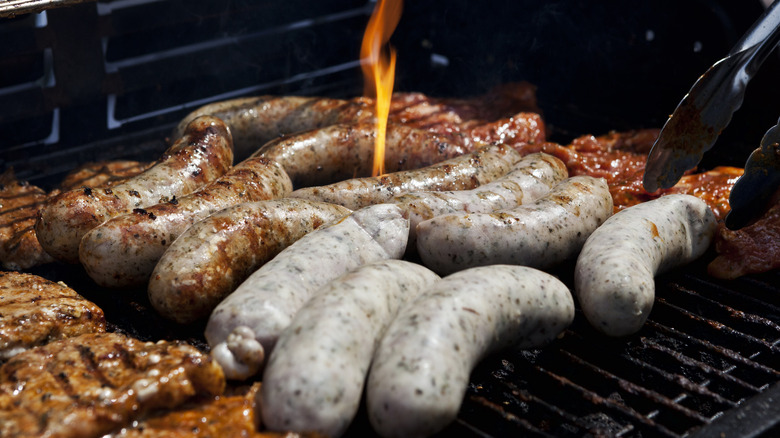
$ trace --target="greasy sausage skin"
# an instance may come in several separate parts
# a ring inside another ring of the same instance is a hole
[[[212,349],[212,354],[222,366],[227,376],[233,379],[246,379],[256,374],[264,363],[265,355],[271,352],[279,335],[289,324],[296,312],[319,288],[341,275],[366,263],[391,258],[400,258],[405,250],[408,234],[408,223],[397,206],[385,204],[367,207],[309,233],[285,249],[255,272],[213,310],[206,327],[205,336]]]
[[[251,274],[291,244],[324,224],[348,215],[351,211],[343,207],[331,204],[288,198],[242,203],[217,212],[191,226],[180,235],[163,254],[153,271],[148,286],[148,293],[151,304],[162,316],[183,324],[205,319],[218,303],[232,292]]]
[[[292,192],[292,183],[279,164],[260,157],[254,157],[241,162],[215,181],[188,195],[112,218],[85,234],[80,243],[79,254],[80,260],[90,277],[100,285],[108,287],[121,287],[145,285],[161,255],[186,228],[203,218],[222,209],[239,203],[265,200],[283,197]]]
[[[315,432],[334,437],[342,435],[350,424],[358,409],[372,356],[381,336],[401,305],[432,286],[440,277],[421,265],[401,260],[391,259],[364,265],[334,280],[316,293],[298,312],[288,328],[283,331],[264,371],[262,389],[257,398],[264,423],[270,430],[300,432]]]
[[[400,206],[410,220],[410,235],[408,246],[416,245],[416,226],[423,221],[446,214],[457,213],[487,213],[497,210],[509,209],[532,202],[548,193],[551,187],[568,177],[568,172],[563,162],[551,155],[540,153],[533,153],[526,156],[516,163],[509,173],[491,182],[470,190],[433,192],[429,191],[408,193],[394,197],[390,202]]]
[[[554,186],[548,194],[532,203],[521,205],[513,209],[488,213],[443,215],[420,223],[417,227],[417,250],[424,264],[441,275],[471,267],[495,264],[510,264],[523,265],[543,269],[564,261],[578,253],[588,236],[613,213],[612,197],[604,179],[585,176],[576,176],[567,179]]]
[[[343,100],[319,97],[278,96],[261,96],[232,99],[205,105],[195,110],[183,118],[174,132],[175,137],[181,135],[189,122],[199,116],[210,115],[220,118],[230,127],[235,145],[235,154],[238,159],[247,158],[267,142],[281,136],[321,128],[335,124],[353,122],[373,118],[373,103],[364,99]]]
[[[627,336],[640,330],[651,311],[655,296],[655,276],[674,267],[689,263],[702,255],[709,247],[717,227],[714,213],[703,200],[695,196],[683,194],[669,194],[653,200],[626,208],[612,216],[587,239],[577,260],[575,271],[575,292],[584,314],[593,327],[610,336]]]
[[[386,174],[376,177],[357,178],[343,181],[324,186],[310,187],[296,190],[289,196],[306,199],[316,200],[338,204],[354,210],[369,205],[389,202],[394,196],[414,191],[469,190],[507,174],[514,164],[521,159],[521,155],[512,147],[500,144],[483,147],[471,153],[463,155],[423,168]]]
[[[568,289],[560,280],[544,272],[522,266],[492,265],[468,269],[444,278],[403,306],[384,334],[374,355],[366,386],[368,416],[375,430],[383,437],[424,437],[434,434],[455,419],[467,388],[471,371],[483,357],[504,347],[529,348],[538,347],[553,341],[574,319],[574,302]]]
[[[71,263],[78,263],[78,248],[83,235],[109,218],[125,213],[183,196],[216,179],[227,171],[233,163],[232,139],[228,128],[221,120],[207,115],[194,120],[188,125],[184,135],[173,144],[152,167],[138,175],[108,188],[94,189],[82,188],[64,192],[52,199],[42,211],[36,226],[36,235],[44,250],[56,259]]]
[[[281,163],[297,188],[328,184],[350,178],[371,176],[376,134],[375,124],[366,122],[362,123],[333,125],[324,128],[277,139],[265,144],[257,153]],[[385,151],[385,167],[388,172],[416,169],[456,157],[473,150],[474,145],[464,145],[461,138],[452,138],[407,126],[389,123],[387,128]]]

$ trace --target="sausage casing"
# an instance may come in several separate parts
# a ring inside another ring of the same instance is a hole
[[[486,146],[475,151],[423,168],[386,174],[376,177],[355,178],[323,186],[303,188],[294,191],[290,196],[339,204],[354,210],[369,205],[389,202],[395,196],[405,193],[419,191],[469,190],[507,174],[514,164],[521,159],[519,152],[509,146],[499,144]]]
[[[260,157],[254,157],[241,162],[215,181],[186,196],[112,218],[86,233],[80,243],[79,258],[87,273],[97,284],[108,287],[121,287],[146,285],[155,266],[164,252],[185,229],[204,217],[235,204],[279,198],[288,195],[292,190],[291,181],[279,164]]]
[[[405,261],[391,259],[364,265],[334,280],[316,293],[297,313],[289,327],[282,332],[265,368],[262,387],[258,400],[264,423],[271,430],[302,432],[314,431],[327,436],[341,436],[357,413],[372,356],[381,336],[401,305],[432,286],[440,277],[421,265]]]
[[[242,203],[217,212],[194,224],[181,234],[163,254],[152,272],[148,286],[148,293],[152,306],[163,316],[180,323],[189,323],[206,318],[218,303],[237,288],[249,275],[297,240],[324,224],[348,215],[351,211],[338,205],[288,198]]]
[[[373,106],[364,99],[343,100],[320,97],[288,96],[275,96],[265,95],[261,96],[231,99],[205,105],[193,111],[182,119],[174,132],[174,136],[181,136],[189,122],[200,116],[211,115],[220,118],[229,126],[233,136],[236,157],[241,160],[247,158],[267,142],[281,136],[325,127],[334,124],[351,122],[373,118]]]
[[[542,269],[552,266],[576,255],[589,235],[613,213],[612,197],[604,179],[585,176],[574,176],[555,185],[547,195],[529,204],[524,204],[510,210],[473,214],[447,214],[422,222],[417,227],[417,250],[424,264],[441,275],[471,267],[498,264],[524,265]]]
[[[270,353],[279,335],[289,324],[297,311],[314,292],[335,278],[366,263],[391,258],[400,258],[405,250],[408,234],[408,221],[396,205],[381,204],[367,207],[309,233],[285,249],[255,272],[213,310],[207,324],[205,334],[213,355],[222,366],[228,378],[245,379],[257,373],[264,362],[265,354]]]
[[[366,385],[368,416],[375,430],[383,437],[420,437],[432,435],[455,419],[468,385],[470,373],[479,360],[494,351],[511,346],[518,348],[537,347],[553,341],[574,319],[574,303],[568,288],[554,276],[528,267],[501,265],[493,265],[465,270],[441,279],[431,288],[404,305],[388,328],[376,350]]]
[[[410,237],[408,246],[416,244],[416,226],[421,222],[441,215],[455,213],[487,213],[496,210],[510,209],[522,204],[530,203],[547,194],[552,186],[567,178],[568,172],[563,162],[557,158],[543,153],[534,153],[526,156],[516,163],[509,173],[491,182],[470,190],[433,192],[433,191],[408,193],[394,197],[391,202],[399,206],[408,215],[410,222]]]
[[[577,260],[575,271],[575,293],[587,319],[596,329],[610,336],[625,336],[637,332],[644,324],[652,308],[655,296],[655,276],[671,268],[691,262],[700,256],[708,249],[716,229],[715,215],[704,201],[694,196],[682,194],[672,194],[626,208],[612,216],[587,239]]]
[[[207,115],[194,120],[188,125],[184,135],[173,144],[152,167],[137,175],[113,186],[99,189],[83,188],[63,192],[48,202],[36,225],[36,235],[44,250],[55,258],[66,262],[77,263],[79,245],[82,237],[90,230],[112,217],[183,196],[216,179],[229,169],[233,161],[232,141],[229,130],[221,120]]]

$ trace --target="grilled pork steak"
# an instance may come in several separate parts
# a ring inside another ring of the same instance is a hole
[[[0,272],[0,362],[30,348],[46,344],[50,342],[87,333],[104,332],[106,323],[103,311],[95,304],[85,299],[73,290],[62,284],[53,282],[34,275],[15,272]]]
[[[48,198],[48,194],[42,189],[33,185],[17,180],[12,169],[8,169],[0,177],[0,261],[5,269],[18,270],[27,269],[37,265],[53,262],[53,258],[46,253],[39,244],[34,231],[34,226],[37,220],[37,214]]]
[[[176,407],[198,396],[214,396],[222,393],[225,388],[225,379],[221,368],[206,355],[188,344],[160,341],[156,343],[148,343],[116,333],[100,333],[83,335],[54,342],[16,355],[0,368],[0,437],[96,437],[117,430],[156,409]]]

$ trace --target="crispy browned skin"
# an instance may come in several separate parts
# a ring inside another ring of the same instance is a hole
[[[12,169],[6,170],[0,177],[0,262],[5,269],[16,270],[23,270],[54,261],[54,258],[44,251],[39,242],[35,233],[35,227],[39,212],[49,199],[57,195],[63,190],[69,190],[83,186],[90,187],[107,186],[136,175],[146,169],[150,164],[124,160],[86,163],[66,175],[59,188],[49,193],[40,188],[25,182],[21,182],[16,179]]]
[[[319,97],[275,96],[263,96],[233,99],[209,104],[199,108],[184,117],[174,132],[177,137],[183,133],[188,123],[198,116],[212,115],[221,119],[230,127],[233,137],[237,159],[242,159],[249,156],[267,142],[279,136],[316,129],[335,124],[351,122],[373,118],[372,102],[362,99],[344,100]]]
[[[44,250],[57,259],[72,263],[78,263],[78,246],[84,234],[109,218],[185,195],[214,180],[226,172],[232,164],[233,157],[231,136],[227,126],[219,119],[205,115],[190,123],[184,135],[175,142],[154,165],[142,173],[109,188],[94,190],[86,187],[65,192],[50,200],[42,211],[36,226],[36,234]]]
[[[161,257],[150,278],[148,290],[151,303],[160,314],[179,323],[188,323],[207,317],[217,304],[229,294],[252,273],[284,249],[311,231],[330,221],[343,217],[350,213],[348,209],[336,205],[291,198],[240,204],[216,213],[193,225],[182,234]]]
[[[80,261],[92,279],[101,286],[118,287],[145,285],[162,254],[187,227],[213,213],[236,204],[284,197],[292,191],[292,182],[279,164],[262,157],[252,157],[238,164],[217,180],[190,194],[181,198],[142,209],[110,219],[87,233],[82,239],[79,250]]]
[[[0,272],[0,361],[3,361],[25,350],[57,340],[87,333],[104,333],[106,321],[102,310],[96,305],[80,296],[77,292],[62,284],[53,282],[35,275],[16,272]]]
[[[290,197],[333,203],[355,210],[366,206],[390,201],[394,196],[415,191],[469,190],[507,174],[514,164],[521,159],[521,155],[512,147],[502,144],[484,146],[471,153],[463,155],[429,166],[412,170],[390,173],[375,177],[354,178],[327,185],[299,189],[293,192]]]
[[[0,260],[4,269],[15,270],[23,270],[39,265],[52,262],[54,259],[45,252],[36,238],[34,227],[40,210],[48,198],[46,192],[40,188],[25,182],[20,182],[15,178],[12,168],[0,175]]]
[[[123,429],[109,436],[113,438],[231,438],[235,437],[252,438],[314,438],[320,435],[258,431],[260,420],[255,414],[256,410],[255,396],[261,385],[257,383],[247,389],[228,395],[223,395],[188,403],[177,410],[164,412],[139,422],[132,427]]]
[[[224,392],[225,380],[221,368],[206,355],[189,345],[169,342],[147,343],[115,333],[83,335],[58,341],[16,355],[0,368],[0,437],[97,437],[127,425],[156,409],[173,408],[197,396],[214,396]]]
[[[225,120],[232,130],[237,156],[242,159],[256,151],[266,143],[279,137],[318,129],[337,124],[373,123],[375,104],[373,99],[360,97],[347,100],[319,97],[279,96],[260,96],[235,99],[209,104],[197,109],[182,119],[174,134],[179,136],[188,122],[198,115],[210,114]],[[459,144],[455,137],[468,136],[469,131],[479,125],[493,124],[510,138],[513,122],[511,118],[520,112],[539,113],[536,103],[535,87],[527,82],[503,84],[483,95],[462,99],[435,98],[419,93],[395,93],[392,98],[389,118],[389,122],[427,131],[447,138]]]
[[[116,183],[139,174],[151,166],[152,163],[148,163],[129,160],[119,160],[115,161],[109,161],[91,162],[85,163],[67,174],[60,184],[60,190],[67,190],[76,189],[84,186],[93,188],[97,187],[110,186]]]

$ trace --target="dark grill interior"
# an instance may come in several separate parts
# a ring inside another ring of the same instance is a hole
[[[187,112],[209,101],[256,94],[296,94],[352,97],[362,93],[362,79],[357,58],[362,32],[374,3],[362,1],[237,1],[115,0],[49,10],[44,13],[0,19],[0,168],[13,167],[20,178],[50,188],[69,170],[86,161],[127,158],[147,160],[158,156],[173,125]],[[775,436],[780,434],[780,277],[776,271],[724,283],[706,276],[707,255],[699,262],[658,278],[656,305],[643,331],[627,339],[608,339],[592,331],[580,313],[562,338],[543,349],[505,351],[485,359],[476,370],[459,418],[442,436],[624,436]],[[393,41],[399,53],[396,89],[445,96],[467,96],[481,93],[504,81],[528,80],[538,86],[540,103],[554,140],[564,142],[581,134],[660,126],[694,80],[730,47],[761,11],[759,4],[706,1],[663,1],[625,7],[622,2],[553,1],[423,2],[408,2]],[[81,270],[55,264],[36,269],[34,273],[65,282],[104,308],[114,327],[144,339],[186,339],[204,348],[201,327],[179,327],[162,320],[150,309],[144,291],[110,291],[97,288]],[[778,115],[777,59],[772,58],[752,83],[744,105],[707,159],[710,164],[740,165]],[[361,414],[347,435],[364,437],[370,429]],[[571,285],[571,266],[563,266],[558,274]]]

